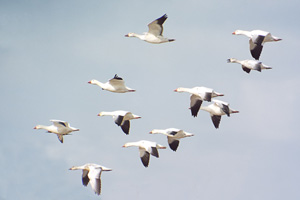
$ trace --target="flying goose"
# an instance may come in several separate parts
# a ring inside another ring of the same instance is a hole
[[[101,175],[102,171],[111,171],[113,170],[97,164],[91,163],[87,163],[87,164],[80,166],[74,166],[69,169],[70,170],[81,170],[83,171],[82,176],[82,184],[85,186],[87,186],[89,182],[94,192],[98,195],[100,195],[101,191]]]
[[[124,80],[116,74],[115,75],[115,76],[107,82],[105,83],[99,82],[99,81],[94,79],[88,82],[90,84],[97,85],[103,89],[104,90],[105,90],[117,93],[135,92],[135,90],[130,88],[126,86]]]
[[[262,63],[262,62],[255,60],[240,60],[233,58],[231,58],[226,61],[229,63],[238,63],[242,65],[243,72],[244,70],[246,73],[250,73],[251,70],[256,70],[260,72],[262,71],[260,70],[267,69],[272,69],[272,67],[267,66]]]
[[[157,44],[162,43],[175,41],[175,39],[172,39],[164,38],[162,34],[163,34],[163,24],[168,17],[165,13],[163,16],[159,18],[148,24],[148,28],[149,28],[148,32],[147,32],[142,35],[134,33],[129,33],[124,37],[136,37],[142,40],[153,44]]]
[[[263,48],[263,44],[266,42],[280,41],[281,39],[272,35],[268,32],[260,30],[247,31],[241,30],[237,30],[232,33],[232,34],[237,35],[244,35],[250,38],[249,40],[251,56],[257,60],[259,60],[259,58]]]
[[[48,126],[42,125],[38,125],[33,128],[36,129],[44,129],[48,131],[49,133],[53,133],[57,135],[60,142],[63,143],[63,136],[66,135],[67,135],[74,131],[79,131],[79,129],[71,127],[70,127],[69,123],[64,121],[58,120],[49,120],[54,123],[53,124],[53,125]]]
[[[141,117],[130,112],[121,110],[117,110],[117,111],[108,112],[104,111],[99,113],[98,116],[112,116],[115,121],[115,123],[119,126],[120,126],[124,133],[128,135],[129,133],[130,125],[130,121],[128,120],[137,119],[141,118]]]
[[[149,133],[152,134],[162,134],[167,136],[168,142],[168,143],[170,147],[173,151],[176,151],[179,145],[179,140],[182,138],[194,136],[194,134],[188,133],[180,129],[174,128],[169,128],[167,129],[154,129]]]
[[[191,94],[190,99],[190,107],[192,116],[197,117],[198,112],[201,106],[203,101],[207,101],[210,102],[212,98],[219,96],[223,96],[225,95],[214,91],[213,89],[205,87],[198,87],[188,88],[180,87],[176,89],[173,91],[178,92],[187,92]]]
[[[159,154],[157,149],[166,149],[166,147],[156,143],[156,142],[147,141],[145,140],[140,140],[142,141],[134,142],[129,142],[123,145],[123,147],[129,147],[134,146],[139,147],[139,151],[141,160],[144,166],[147,167],[148,167],[149,164],[150,154],[158,158],[159,158]]]
[[[229,108],[229,103],[223,101],[217,100],[213,100],[214,103],[207,106],[202,107],[199,109],[209,112],[213,123],[216,129],[219,128],[220,120],[221,122],[221,116],[223,115],[227,115],[229,118],[231,113],[239,113],[239,111],[233,110]]]

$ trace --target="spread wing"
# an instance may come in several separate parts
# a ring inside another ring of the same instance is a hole
[[[115,118],[115,122],[119,127],[121,125],[123,120],[124,116],[119,115],[115,115],[114,118]]]
[[[61,143],[63,143],[63,135],[59,134],[57,134],[58,138]]]
[[[201,106],[203,101],[202,100],[199,96],[195,95],[191,95],[190,100],[190,107],[192,116],[197,117],[198,112]]]
[[[82,184],[85,186],[87,186],[89,182],[90,178],[89,180],[88,173],[90,171],[86,170],[83,170],[82,179]]]
[[[98,195],[100,195],[101,191],[101,181],[100,177],[101,173],[102,172],[100,168],[93,168],[91,169],[90,167],[90,170],[88,174],[88,176],[90,180],[90,184],[94,192]]]
[[[69,126],[68,122],[63,121],[59,120],[51,120],[49,121],[53,122],[54,125],[58,127],[68,127]]]
[[[215,128],[219,128],[219,125],[221,120],[221,116],[213,115],[211,117],[213,123],[215,127]]]
[[[142,162],[145,167],[148,167],[149,163],[150,155],[151,154],[143,149],[140,149],[140,157]]]
[[[131,121],[127,120],[126,121],[125,120],[121,126],[121,128],[126,135],[130,134],[129,133],[130,126],[130,122]]]
[[[259,35],[255,35],[257,36],[253,36],[252,39],[249,40],[250,48],[250,50],[252,57],[256,59],[257,60],[259,60],[260,55],[262,51],[263,47],[262,43],[265,37],[266,36]]]
[[[250,73],[251,69],[247,68],[246,66],[242,65],[243,72],[244,70],[246,73]]]
[[[148,24],[148,29],[149,27],[148,33],[150,33],[156,36],[162,36],[163,32],[163,26],[162,26],[166,19],[168,18],[166,14],[163,15],[163,16],[159,18]]]
[[[109,82],[113,87],[118,88],[123,88],[125,87],[125,83],[123,79],[122,78],[117,76],[117,74],[113,77],[115,78],[110,79]]]
[[[176,151],[179,145],[179,140],[174,139],[170,137],[168,137],[168,143],[170,147],[173,151]]]

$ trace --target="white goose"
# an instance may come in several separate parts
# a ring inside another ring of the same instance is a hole
[[[188,133],[180,129],[174,128],[169,128],[167,129],[154,129],[149,133],[152,134],[162,134],[167,136],[168,142],[169,145],[172,150],[175,151],[177,150],[179,144],[179,140],[182,138],[194,136],[194,134]]]
[[[107,82],[105,83],[99,82],[99,81],[94,79],[88,82],[89,83],[94,85],[98,85],[100,87],[104,90],[105,90],[117,93],[135,92],[135,90],[130,88],[126,86],[124,80],[120,77],[116,76],[118,75],[116,73],[115,76]]]
[[[214,91],[213,89],[205,87],[198,87],[188,88],[180,87],[176,89],[173,91],[178,92],[187,92],[191,94],[190,99],[190,107],[192,116],[196,117],[201,106],[203,101],[207,101],[210,102],[212,98],[219,96],[223,96],[225,95]]]
[[[237,30],[232,33],[232,34],[237,35],[244,35],[250,38],[249,40],[251,56],[257,60],[259,60],[259,58],[263,48],[263,44],[266,42],[280,41],[281,39],[272,35],[268,32],[260,30],[247,31],[241,30]]]
[[[164,38],[162,34],[163,34],[163,24],[167,18],[168,18],[166,14],[161,17],[148,24],[148,28],[149,28],[148,32],[142,35],[134,33],[129,33],[124,37],[136,37],[142,40],[150,43],[157,44],[162,43],[175,41],[175,39],[172,39]]]
[[[53,125],[48,126],[42,125],[38,125],[33,128],[36,129],[44,129],[48,131],[49,133],[53,133],[57,135],[60,142],[63,143],[63,136],[66,135],[67,135],[74,131],[79,131],[79,129],[75,128],[70,126],[68,122],[63,121],[59,120],[49,120],[54,123],[53,124]]]
[[[217,100],[213,100],[214,103],[204,107],[199,108],[208,112],[209,112],[213,123],[215,127],[215,128],[219,128],[220,120],[221,122],[221,116],[223,115],[227,115],[229,118],[231,113],[239,113],[239,111],[230,109],[229,107],[229,103],[223,101]]]
[[[112,169],[96,164],[90,163],[88,163],[82,166],[74,166],[69,169],[70,170],[81,170],[83,171],[82,176],[82,184],[85,186],[87,186],[89,182],[94,192],[98,195],[100,195],[101,191],[101,175],[102,171],[112,171]]]
[[[260,70],[267,69],[272,69],[272,67],[267,66],[262,63],[262,62],[255,60],[240,60],[233,58],[231,58],[226,61],[229,63],[238,63],[242,65],[242,69],[247,73],[250,73],[251,70],[256,70],[260,72],[262,71]]]
[[[159,158],[159,154],[157,149],[166,149],[166,147],[156,143],[156,142],[147,141],[145,140],[140,140],[142,141],[134,142],[130,142],[123,145],[123,147],[129,147],[134,146],[139,147],[139,149],[140,157],[142,162],[145,167],[148,167],[149,164],[150,154],[158,158]]]
[[[104,111],[99,113],[98,116],[112,116],[115,121],[115,123],[119,126],[120,126],[124,133],[128,135],[129,133],[130,125],[130,121],[128,120],[137,119],[141,118],[141,117],[130,112],[121,110],[117,110],[117,111],[108,112]]]

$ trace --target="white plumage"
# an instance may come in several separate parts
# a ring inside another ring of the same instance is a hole
[[[130,121],[128,120],[137,119],[141,118],[141,117],[130,112],[128,111],[118,110],[116,111],[108,112],[104,111],[99,113],[98,116],[112,116],[115,122],[118,126],[120,126],[124,133],[128,135],[129,134],[130,126]]]
[[[241,30],[237,30],[232,33],[232,34],[237,35],[244,35],[248,37],[249,38],[249,42],[250,50],[252,57],[256,59],[258,61],[261,54],[263,48],[263,44],[266,42],[280,41],[281,39],[272,35],[268,32],[260,30],[247,31]]]
[[[187,92],[191,94],[190,99],[190,107],[192,116],[196,117],[201,106],[203,101],[207,101],[210,102],[212,98],[219,96],[223,96],[225,95],[214,91],[213,89],[205,87],[198,87],[188,88],[180,87],[176,89],[173,91],[178,92]]]
[[[83,171],[82,176],[82,184],[85,186],[87,186],[89,182],[94,192],[98,195],[102,194],[101,193],[101,177],[102,171],[112,171],[112,169],[96,164],[92,163],[87,163],[87,164],[80,166],[74,166],[69,169],[70,170],[81,170]]]
[[[141,160],[144,166],[147,167],[148,167],[149,164],[150,154],[158,158],[159,158],[158,148],[159,149],[166,149],[166,147],[156,143],[156,142],[149,141],[145,140],[140,140],[142,141],[133,142],[129,142],[123,145],[123,147],[129,147],[134,146],[139,147],[139,151]]]
[[[108,91],[118,93],[135,92],[135,90],[130,88],[126,86],[125,87],[125,83],[123,79],[115,74],[115,76],[107,82],[105,83],[99,82],[99,81],[94,79],[88,82],[90,84],[97,85],[103,89]]]
[[[129,33],[124,37],[136,37],[144,41],[154,44],[158,44],[162,43],[175,41],[175,39],[170,39],[163,37],[163,24],[167,18],[167,16],[166,14],[161,17],[148,24],[148,28],[149,28],[148,32],[147,32],[142,35],[134,33]]]
[[[169,128],[167,129],[154,129],[149,133],[152,134],[162,134],[167,136],[168,143],[170,147],[173,151],[176,151],[179,145],[179,140],[183,138],[188,137],[194,136],[195,135],[184,131],[180,129],[174,128]]]
[[[48,131],[49,133],[53,133],[57,135],[60,142],[63,143],[63,136],[66,135],[67,135],[74,131],[79,131],[79,129],[75,128],[70,126],[68,122],[60,120],[49,120],[54,123],[53,124],[53,125],[48,126],[42,125],[38,125],[33,128],[36,129],[44,129]]]

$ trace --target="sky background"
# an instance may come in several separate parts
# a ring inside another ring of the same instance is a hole
[[[0,121],[1,125],[0,154],[0,200],[28,199],[33,200],[73,199],[129,199],[170,199],[174,200],[191,199],[216,200],[295,200],[300,198],[299,186],[300,140],[297,118],[299,110],[296,106],[300,97],[299,57],[300,39],[299,14],[300,0],[270,0],[260,1],[256,0],[202,1],[190,0],[154,1],[103,1],[99,0],[45,1],[31,0],[19,1],[0,0]],[[219,129],[215,129],[207,112],[200,111],[197,118],[192,117],[189,109],[189,94],[173,92],[178,87],[189,87],[206,86],[226,95],[217,99],[229,102],[232,108],[241,112],[230,117],[223,116]],[[260,60],[274,69],[260,72],[253,71],[249,74],[245,73],[239,64],[226,63],[227,58],[252,59],[249,51],[248,40],[245,36],[235,36],[230,34],[237,29],[248,30],[260,29],[268,31],[284,40],[265,44]],[[172,127],[182,129],[196,135],[181,140],[178,150],[174,153],[170,148],[159,150],[160,158],[151,157],[149,167],[144,169],[137,148],[121,148],[124,143],[146,139],[168,146],[166,136],[148,134],[153,129],[163,129]],[[102,193],[100,197],[94,194],[90,186],[86,188],[81,183],[81,171],[68,171],[71,166],[84,164],[90,162],[113,168],[112,172],[102,172]],[[177,39],[175,42],[156,45],[147,43],[135,38],[124,38],[128,32],[142,33],[148,30],[147,24],[166,13],[169,17],[164,25],[164,36]],[[68,121],[71,126],[81,129],[70,136],[65,136],[62,145],[55,135],[32,129],[38,124],[51,125],[50,118]],[[99,111],[129,110],[143,118],[131,121],[130,135],[126,135],[114,123],[111,117],[97,117]],[[92,78],[104,82],[112,78],[116,73],[125,80],[127,86],[136,89],[135,93],[118,94],[101,90],[98,86],[87,84]]]

